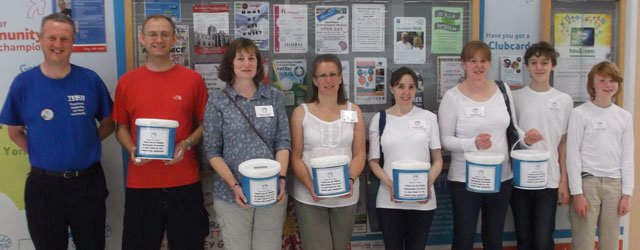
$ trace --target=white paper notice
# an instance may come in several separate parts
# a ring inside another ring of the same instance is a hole
[[[485,192],[491,192],[495,191],[495,178],[496,168],[494,167],[481,166],[473,164],[469,164],[468,169],[468,188],[474,191]]]
[[[460,57],[456,56],[437,56],[437,83],[438,95],[437,99],[439,103],[440,102],[445,92],[450,89],[456,86],[461,82],[464,75],[464,71],[461,66]]]
[[[314,180],[317,186],[317,192],[318,196],[330,195],[341,194],[346,193],[346,187],[344,171],[344,166],[336,166],[338,167],[317,168],[313,170],[317,172],[315,176],[318,179]]]
[[[315,6],[315,40],[316,54],[332,53],[335,54],[349,54],[349,15],[347,6]]]
[[[199,73],[203,78],[205,82],[209,95],[212,95],[214,91],[221,90],[225,88],[226,84],[225,82],[218,78],[219,69],[220,65],[219,63],[199,63],[194,65],[194,70]]]
[[[350,86],[351,88],[350,79],[350,68],[349,61],[341,61],[342,67],[343,88],[345,92],[345,95],[348,99],[350,95]]]
[[[273,204],[277,199],[277,187],[278,181],[277,177],[272,179],[264,180],[250,180],[249,182],[250,188],[249,186],[250,194],[250,201],[251,205],[257,206],[261,206]]]
[[[399,64],[424,64],[426,60],[426,53],[424,50],[424,45],[426,25],[426,19],[423,17],[396,17],[394,20],[394,63]]]
[[[546,188],[547,179],[548,161],[540,162],[531,162],[521,161],[520,164],[520,186],[524,188]]]
[[[385,45],[384,39],[385,31],[384,20],[385,22],[385,6],[380,4],[353,4],[352,7],[353,18],[352,23],[352,37],[353,45],[352,47],[354,52],[383,52]]]
[[[411,199],[416,200],[423,199],[427,199],[428,195],[428,171],[418,173],[414,172],[402,172],[398,173],[398,180],[395,180],[397,183],[399,199]]]
[[[273,15],[274,17],[274,53],[308,53],[308,21],[307,16],[308,9],[307,5],[274,5]]]
[[[169,129],[165,128],[139,127],[138,148],[138,152],[140,155],[155,156],[162,156],[168,154],[169,146]]]

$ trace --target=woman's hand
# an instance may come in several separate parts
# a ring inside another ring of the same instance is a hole
[[[279,193],[277,199],[277,203],[279,204],[284,201],[287,194],[286,193],[286,179],[279,179]]]
[[[242,208],[247,208],[247,200],[243,192],[242,186],[238,183],[236,183],[232,188],[232,189],[234,193],[236,203]]]
[[[350,198],[353,194],[353,185],[355,181],[355,179],[351,178],[349,178],[350,191],[346,194],[341,196],[340,197],[344,199]]]
[[[588,212],[588,203],[586,199],[583,194],[573,195],[573,208],[578,217],[582,218],[586,218],[586,216]]]
[[[477,149],[480,150],[485,150],[491,148],[492,144],[491,140],[491,136],[490,134],[482,133],[483,134],[478,134],[475,139],[475,144]]]

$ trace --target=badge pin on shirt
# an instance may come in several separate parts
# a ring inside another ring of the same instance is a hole
[[[43,109],[40,115],[43,120],[48,121],[53,119],[54,115],[53,111],[49,109]]]

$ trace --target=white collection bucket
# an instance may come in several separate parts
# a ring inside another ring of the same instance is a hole
[[[482,193],[494,193],[499,192],[501,183],[502,165],[505,156],[502,154],[490,152],[479,151],[477,152],[471,152],[463,153],[466,161],[466,188],[468,191]]]
[[[550,157],[550,153],[548,151],[528,149],[516,150],[512,149],[511,153],[513,172],[514,175],[513,182],[514,187],[521,189],[533,190],[537,190],[546,188],[548,171],[548,161]]]
[[[429,199],[428,191],[429,189],[428,177],[430,168],[430,163],[410,160],[405,160],[401,161],[396,161],[391,164],[393,182],[394,184],[394,196],[396,200],[403,201],[423,201]]]
[[[239,166],[238,169],[241,175],[241,180],[243,193],[247,199],[247,204],[254,207],[269,206],[276,203],[279,189],[278,180],[279,174],[281,167],[279,162],[268,159],[253,159],[242,162]]]
[[[349,168],[350,157],[346,155],[338,155],[336,156],[330,156],[314,158],[310,160],[314,189],[318,197],[335,197],[350,193]]]
[[[136,150],[135,154],[136,158],[149,159],[171,160],[173,158],[175,143],[175,133],[176,129],[179,125],[178,121],[162,119],[139,118],[135,120],[137,137],[136,138]]]

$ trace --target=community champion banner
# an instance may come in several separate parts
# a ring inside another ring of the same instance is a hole
[[[64,2],[73,11],[74,6],[77,20],[87,17],[87,8],[94,8],[92,13],[104,13],[101,31],[89,28],[84,22],[78,22],[78,30],[89,31],[76,34],[84,37],[76,38],[77,44],[90,49],[79,51],[99,53],[81,53],[75,52],[71,59],[72,63],[92,69],[97,72],[107,85],[112,94],[117,82],[114,36],[113,1],[104,1],[103,5],[89,5],[85,3],[97,1],[69,0],[38,0],[36,1],[11,1],[10,7],[0,8],[0,58],[4,59],[0,65],[0,108],[3,106],[11,83],[18,74],[36,67],[43,61],[42,48],[40,44],[40,24],[43,17],[54,12],[61,12],[60,2]],[[24,193],[25,183],[30,167],[27,153],[23,151],[9,139],[6,125],[0,123],[0,250],[18,250],[35,249],[27,228],[25,212]],[[121,168],[116,168],[116,162],[119,157],[119,147],[113,136],[103,142],[103,164],[110,194],[107,200],[107,222],[105,230],[106,249],[120,249],[121,232],[122,232],[123,185]],[[76,249],[70,238],[69,249]],[[77,45],[74,50],[78,51]]]

